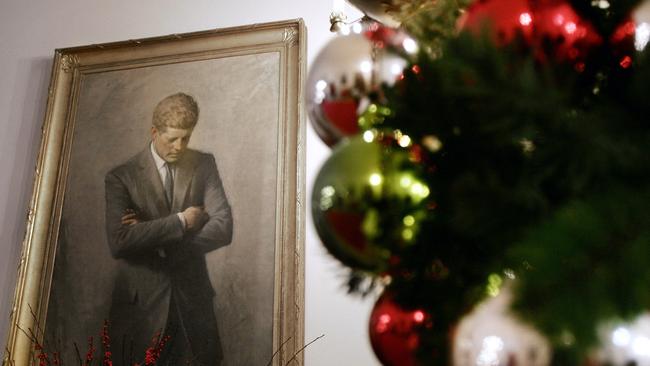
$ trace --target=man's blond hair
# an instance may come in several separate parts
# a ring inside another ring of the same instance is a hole
[[[199,109],[197,104],[192,96],[182,93],[176,93],[165,98],[158,103],[154,110],[152,123],[155,128],[161,131],[165,131],[167,127],[182,129],[193,129],[198,121]]]

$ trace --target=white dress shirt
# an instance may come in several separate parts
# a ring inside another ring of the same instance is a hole
[[[152,155],[156,165],[157,170],[161,179],[164,188],[166,181],[166,168],[167,167],[164,165],[168,163],[162,158],[161,158],[155,150],[153,143],[151,143],[150,146]],[[172,167],[171,172],[172,170],[172,176],[174,180],[176,176],[175,168]]]

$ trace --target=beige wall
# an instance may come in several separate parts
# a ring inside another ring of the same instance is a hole
[[[40,135],[53,52],[56,48],[137,38],[302,17],[309,28],[309,61],[330,37],[328,19],[332,0],[240,0],[236,1],[214,0],[143,0],[137,1],[115,0],[62,0],[57,2],[30,0],[1,0],[0,5],[0,68],[2,75],[0,86],[0,157],[0,233],[0,345],[4,345],[15,283],[20,246],[25,226],[25,214],[32,187],[32,176]],[[342,287],[343,271],[337,263],[326,257],[309,222],[307,229],[306,318],[306,341],[325,333],[324,338],[306,349],[307,366],[352,365],[377,365],[368,343],[366,333],[367,319],[372,300],[361,301],[346,296]],[[328,156],[328,150],[309,128],[307,142],[307,185],[309,189],[321,163]]]

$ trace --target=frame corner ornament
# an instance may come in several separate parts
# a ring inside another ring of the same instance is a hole
[[[77,55],[72,55],[66,54],[61,57],[61,68],[64,73],[69,73],[79,65],[79,59]]]
[[[284,43],[289,47],[293,47],[297,45],[298,41],[298,32],[295,28],[291,27],[290,29],[289,27],[284,29],[283,39],[283,43]]]

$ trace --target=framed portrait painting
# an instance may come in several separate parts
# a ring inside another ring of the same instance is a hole
[[[301,108],[302,82],[305,70],[305,29],[301,19],[272,23],[56,50],[42,140],[19,273],[5,359],[6,364],[29,365],[39,358],[35,343],[56,354],[62,364],[75,364],[87,354],[90,336],[94,337],[95,363],[109,351],[112,365],[132,365],[154,356],[158,365],[269,365],[302,364],[304,284],[304,126]]]

